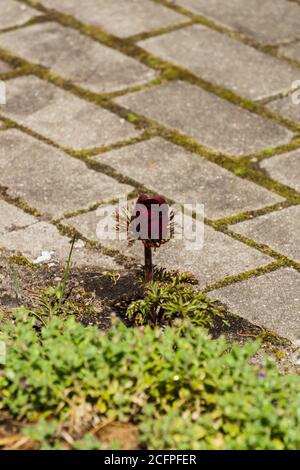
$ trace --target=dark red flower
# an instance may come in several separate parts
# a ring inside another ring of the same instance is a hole
[[[144,194],[139,196],[134,209],[131,220],[131,231],[134,238],[145,241],[147,240],[155,246],[159,246],[162,242],[168,238],[169,218],[169,209],[168,205],[163,197],[158,195],[153,197],[149,197]]]

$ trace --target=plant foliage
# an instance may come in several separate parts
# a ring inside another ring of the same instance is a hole
[[[24,308],[15,313],[15,321],[2,323],[1,330],[8,349],[6,366],[0,366],[0,407],[9,410],[12,415],[41,427],[37,432],[30,430],[36,440],[41,440],[44,447],[55,445],[62,429],[70,434],[78,446],[96,448],[95,440],[89,437],[95,423],[116,422],[130,422],[139,427],[141,446],[151,449],[300,449],[300,378],[295,375],[281,375],[268,358],[258,365],[251,364],[251,359],[258,349],[258,343],[230,346],[223,337],[212,341],[203,329],[194,326],[189,322],[184,322],[182,328],[127,328],[120,322],[116,322],[106,334],[95,327],[85,327],[73,318],[52,317],[46,327],[36,328],[36,320]]]

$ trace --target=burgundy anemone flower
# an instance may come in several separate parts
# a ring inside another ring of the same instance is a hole
[[[164,197],[159,195],[152,197],[142,194],[139,197],[136,203],[131,217],[130,228],[131,235],[134,239],[143,241],[145,253],[145,279],[147,283],[153,280],[152,248],[157,248],[168,240],[170,216],[169,213],[169,207]]]

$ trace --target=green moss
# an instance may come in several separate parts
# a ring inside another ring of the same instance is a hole
[[[298,270],[300,264],[279,253],[274,250],[268,246],[257,242],[233,231],[228,228],[219,226],[215,226],[214,228],[237,240],[242,242],[247,245],[260,251],[265,254],[278,260],[279,263],[283,266],[291,266]],[[213,222],[211,225],[214,226]]]
[[[139,135],[135,137],[115,142],[115,143],[100,147],[92,149],[76,151],[75,150],[71,150],[72,155],[79,158],[85,159],[89,157],[98,156],[102,154],[110,151],[119,149],[123,147],[129,146],[148,140],[153,137],[157,135],[157,132],[149,128],[144,131]]]
[[[24,201],[17,197],[10,196],[7,192],[7,188],[4,188],[0,186],[0,194],[1,196],[6,202],[15,206],[27,213],[37,218],[38,218],[42,215],[41,214],[37,209],[33,208]]]
[[[157,29],[146,32],[144,32],[134,35],[127,37],[126,40],[131,42],[133,43],[145,40],[154,37],[169,33],[189,26],[195,23],[194,22],[193,20],[185,20],[187,21],[182,21],[179,23],[173,24],[169,26],[162,28]]]
[[[276,147],[269,147],[262,150],[261,152],[250,154],[246,156],[240,158],[240,161],[249,164],[249,162],[253,161],[257,163],[264,159],[273,157],[274,156],[280,154],[289,152],[297,149],[300,148],[300,140],[299,136],[295,135],[291,142],[287,144],[280,145]]]
[[[241,213],[221,219],[212,221],[215,227],[222,227],[239,223],[247,220],[251,220],[256,217],[271,213],[291,206],[287,201],[283,201],[285,202],[274,204],[275,205],[265,207],[261,209],[254,210],[241,212]]]
[[[129,112],[127,115],[127,119],[130,123],[135,124],[140,122],[140,118],[135,113]]]
[[[274,333],[264,329],[259,333],[258,338],[260,339],[265,343],[271,344],[277,347],[279,346],[288,347],[291,345],[290,341],[284,338],[280,337]],[[282,359],[286,356],[286,352],[277,350],[276,355],[278,359]]]
[[[95,211],[98,207],[103,206],[112,205],[116,205],[119,203],[119,199],[115,198],[107,201],[103,201],[96,203],[93,204],[87,208],[79,209],[76,211],[65,213],[61,219],[58,220],[61,220],[68,219],[91,212]],[[133,199],[137,197],[138,197],[139,193],[138,191],[134,190],[127,195],[127,200]]]
[[[285,263],[280,260],[279,261],[275,261],[265,266],[255,269],[244,272],[240,274],[236,275],[229,276],[206,287],[202,292],[208,293],[212,291],[217,290],[235,283],[244,281],[254,277],[256,277],[272,272],[281,268]]]
[[[16,68],[11,70],[5,73],[0,74],[0,80],[6,81],[7,80],[15,78],[20,76],[24,74],[23,73],[22,67],[18,67]]]
[[[52,222],[57,228],[59,232],[62,236],[66,236],[70,238],[76,237],[76,239],[80,239],[84,241],[89,248],[91,250],[113,258],[117,263],[127,268],[131,268],[134,263],[127,257],[119,252],[118,250],[107,248],[103,246],[95,240],[91,240],[83,236],[74,226],[65,224],[66,221],[57,220]]]
[[[37,268],[37,266],[30,261],[25,257],[21,255],[17,256],[18,255],[14,255],[9,257],[9,262],[15,265],[32,268]]]

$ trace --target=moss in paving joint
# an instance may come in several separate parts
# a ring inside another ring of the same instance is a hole
[[[4,121],[0,121],[0,131],[4,131],[12,128],[12,126],[6,122]]]
[[[153,2],[166,7],[184,16],[186,16],[191,19],[193,19],[195,18],[195,14],[191,12],[187,9],[179,5],[174,2],[171,3],[170,1],[166,0],[152,0]]]
[[[8,130],[9,129],[16,129],[30,136],[51,146],[58,149],[70,154],[70,150],[66,148],[60,146],[50,139],[18,123],[17,122],[2,115],[0,115],[0,119],[2,119]]]
[[[295,134],[291,142],[287,144],[280,145],[276,147],[268,147],[257,153],[250,154],[246,156],[240,157],[238,161],[246,164],[253,163],[258,163],[263,160],[280,154],[287,153],[291,151],[296,150],[300,148],[300,136],[296,135]]]
[[[169,26],[146,32],[143,32],[135,35],[129,36],[125,38],[127,42],[129,42],[133,43],[145,40],[151,38],[155,37],[175,31],[182,29],[189,26],[193,25],[195,22],[194,20],[185,20],[187,21],[182,21],[179,23],[173,24]]]
[[[16,56],[5,50],[0,47],[0,59],[6,62],[12,66],[13,68],[22,67],[26,62],[22,59]]]
[[[274,101],[281,99],[286,98],[290,96],[296,91],[300,89],[300,87],[295,87],[297,88],[290,88],[274,94],[265,98],[259,99],[255,101],[263,105],[266,105]]]
[[[131,138],[115,142],[115,143],[103,146],[97,148],[77,151],[78,150],[71,150],[72,154],[77,157],[82,158],[97,156],[126,146],[130,146],[138,143],[146,141],[153,137],[157,135],[157,132],[146,129],[143,133],[136,137]]]
[[[286,265],[282,260],[278,260],[262,267],[247,271],[240,274],[229,276],[206,287],[203,291],[204,293],[208,293],[212,291],[220,289],[236,283],[239,283],[252,278],[261,276],[266,274],[277,270]]]
[[[224,166],[238,176],[253,182],[271,191],[288,200],[290,204],[300,204],[300,195],[297,191],[292,188],[286,186],[279,182],[274,180],[263,172],[262,169],[251,168],[251,167],[245,164],[238,163],[232,165],[230,161],[229,164],[225,164]]]
[[[117,171],[112,167],[108,165],[90,158],[84,158],[86,159],[79,158],[86,163],[87,167],[111,177],[120,183],[132,186],[138,190],[144,192],[146,188],[142,184],[129,177],[125,176]]]
[[[217,153],[203,146],[197,141],[174,130],[161,127],[161,131],[159,135],[169,141],[184,148],[189,151],[197,154],[213,162],[235,174],[235,175],[253,182],[287,199],[292,204],[296,204],[300,203],[300,194],[295,190],[275,181],[263,173],[260,169],[253,167],[253,163],[244,157],[240,158],[236,158]],[[281,146],[276,153],[285,152],[299,147],[299,141],[295,142],[288,146]]]
[[[260,333],[258,334],[257,338],[261,340],[264,343],[262,344],[271,345],[275,347],[275,352],[278,359],[283,359],[281,358],[285,357],[285,352],[283,351],[278,350],[278,348],[286,348],[291,346],[293,344],[289,340],[280,336],[275,333],[270,331],[263,328],[262,328]]]
[[[1,198],[7,202],[9,204],[11,204],[25,212],[30,215],[34,216],[35,218],[39,218],[42,216],[40,212],[37,209],[33,208],[20,198],[18,197],[14,197],[10,195],[7,193],[8,189],[7,187],[0,186],[0,192]]]
[[[91,240],[83,236],[75,227],[68,225],[63,224],[62,221],[54,220],[51,224],[55,225],[61,235],[72,239],[75,235],[76,239],[81,239],[90,249],[96,253],[100,253],[104,255],[112,258],[119,264],[127,268],[132,267],[134,263],[129,260],[129,258],[124,255],[117,250],[104,247],[98,242],[95,240]]]
[[[45,14],[43,14],[32,18],[21,24],[15,25],[7,28],[1,29],[0,30],[0,34],[2,34],[15,31],[22,29],[38,24],[46,22],[51,21],[51,15]]]
[[[71,218],[76,217],[80,215],[86,214],[90,212],[93,212],[101,206],[117,205],[119,202],[119,198],[115,198],[113,199],[99,202],[92,205],[87,208],[82,208],[75,211],[66,213],[59,219],[56,220],[58,221],[62,221],[62,220]],[[128,200],[136,198],[140,193],[139,191],[135,190],[128,194],[126,199]]]
[[[234,239],[243,243],[251,247],[256,249],[266,255],[273,258],[277,259],[283,266],[295,267],[298,271],[299,267],[299,263],[279,253],[271,248],[267,245],[259,243],[247,237],[230,230],[230,228],[216,224],[212,221],[206,220],[205,222],[216,230],[221,232],[229,236]]]
[[[23,71],[22,67],[18,67],[5,73],[0,74],[0,80],[6,81],[11,79],[16,78],[23,75]]]
[[[260,209],[247,211],[231,216],[222,219],[214,220],[213,222],[215,226],[219,226],[221,227],[229,225],[233,225],[264,215],[287,208],[293,206],[287,201],[283,201],[285,202],[280,203]]]
[[[13,255],[9,257],[9,263],[12,264],[19,266],[26,267],[33,269],[37,269],[37,265],[33,263],[24,256],[22,255]]]

